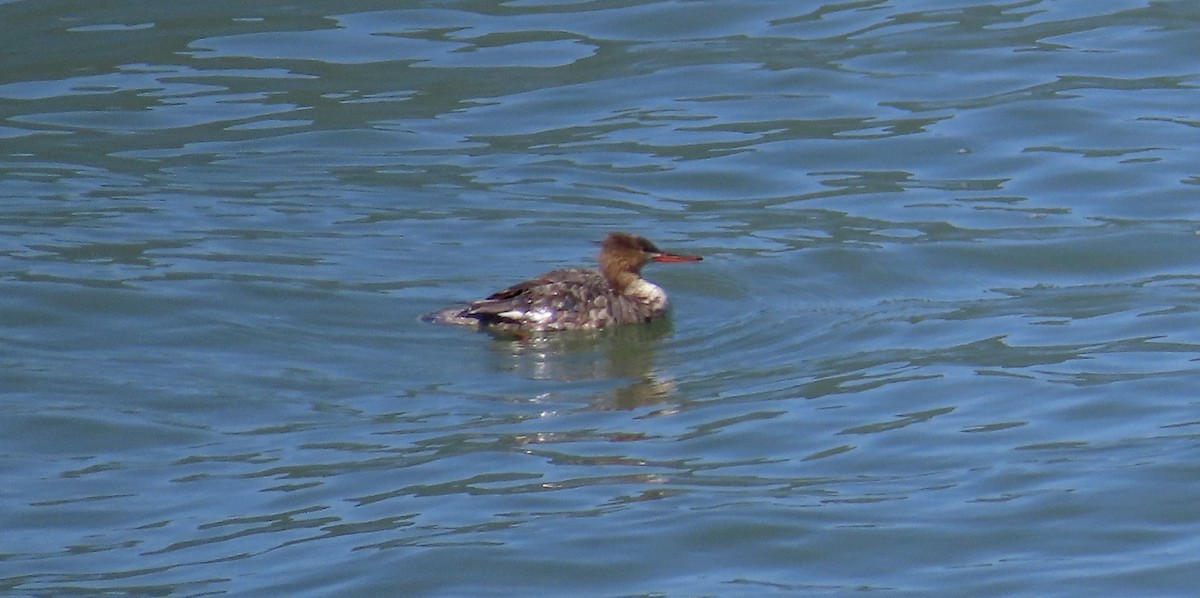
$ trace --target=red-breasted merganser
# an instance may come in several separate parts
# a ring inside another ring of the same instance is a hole
[[[644,238],[624,232],[612,232],[602,242],[598,257],[599,269],[571,268],[555,270],[517,284],[463,307],[446,308],[423,317],[428,321],[484,327],[495,330],[516,332],[529,331],[595,330],[613,325],[648,322],[666,315],[668,300],[663,289],[641,278],[640,269],[649,262],[675,263],[701,261],[701,257],[664,252]]]

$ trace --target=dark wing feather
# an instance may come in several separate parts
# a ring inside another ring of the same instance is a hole
[[[548,283],[547,277],[544,275],[534,279],[526,280],[494,293],[484,299],[473,302],[463,312],[464,316],[475,318],[486,324],[505,322],[518,322],[514,319],[501,314],[527,311],[533,301],[531,290]]]

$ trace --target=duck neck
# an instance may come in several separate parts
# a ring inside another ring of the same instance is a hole
[[[639,272],[636,270],[631,270],[628,266],[620,260],[601,255],[600,261],[600,270],[603,276],[614,290],[619,293],[623,293],[628,287],[641,279]]]

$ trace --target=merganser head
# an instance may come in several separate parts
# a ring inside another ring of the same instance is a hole
[[[601,272],[613,287],[619,291],[640,277],[640,269],[649,262],[672,263],[701,261],[702,257],[665,252],[656,247],[653,243],[639,236],[623,232],[611,232],[602,243],[598,258]]]

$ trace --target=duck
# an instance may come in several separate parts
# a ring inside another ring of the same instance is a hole
[[[669,304],[666,292],[659,286],[641,277],[641,269],[649,263],[681,263],[702,261],[702,257],[663,251],[643,237],[625,232],[610,232],[601,243],[597,258],[598,268],[571,267],[553,270],[515,284],[464,306],[449,307],[423,316],[425,321],[468,326],[502,332],[546,332],[572,330],[598,330],[620,325],[646,323],[666,317]]]

